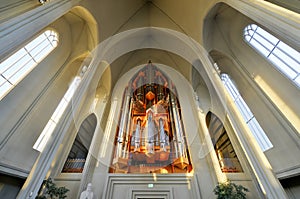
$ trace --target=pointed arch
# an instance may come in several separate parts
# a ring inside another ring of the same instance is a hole
[[[115,173],[188,173],[192,171],[192,166],[181,115],[181,110],[176,88],[172,81],[156,66],[150,62],[137,72],[131,79],[123,94],[123,101],[120,113],[117,131],[115,141],[115,147],[110,172]]]
[[[93,113],[86,117],[86,119],[81,124],[71,149],[62,170],[63,173],[82,173],[88,154],[89,149],[94,135],[97,124],[97,119],[96,115]]]
[[[210,110],[206,115],[206,124],[211,137],[212,142],[221,168],[222,172],[227,173],[234,173],[243,172],[242,166],[241,165],[234,148],[232,144],[224,126],[220,119],[213,113]]]

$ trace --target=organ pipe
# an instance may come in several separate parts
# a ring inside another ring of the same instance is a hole
[[[178,154],[176,154],[180,157],[184,156],[184,138],[183,136],[181,123],[180,119],[177,105],[176,100],[173,93],[171,93],[170,96],[171,103],[171,107],[172,115],[174,119],[175,135],[176,138],[174,139],[176,140],[175,143],[177,146]]]
[[[167,139],[166,134],[164,130],[164,126],[163,119],[161,118],[159,119],[160,135],[160,144],[163,151],[167,151],[166,150]]]
[[[117,157],[121,157],[122,155],[122,151],[124,147],[124,135],[127,130],[126,128],[127,126],[128,115],[130,100],[131,102],[130,89],[127,87],[125,91],[125,100],[123,101],[122,108],[122,114],[120,123],[119,127],[119,131],[117,141]]]
[[[140,137],[141,137],[140,135],[141,131],[140,133],[141,129],[140,131],[141,127],[141,121],[138,119],[135,132],[134,139],[134,145],[135,143],[134,150],[135,152],[139,151],[140,145]]]
[[[124,148],[122,156],[124,158],[128,158],[128,154],[130,142],[130,136],[131,126],[132,120],[130,114],[132,110],[133,102],[132,97],[130,97],[130,104],[128,113],[129,115],[128,114],[127,124],[125,138],[124,144]]]
[[[171,129],[173,133],[174,134],[176,135],[176,130],[175,126],[174,115],[172,109],[172,104],[169,109],[170,120],[171,128]],[[178,157],[178,152],[177,139],[175,135],[174,137],[173,135],[172,142],[172,143],[174,147],[174,154],[177,159]]]
[[[154,154],[154,142],[155,128],[154,123],[152,117],[152,113],[150,110],[148,113],[147,126],[147,128],[145,128],[145,139],[146,137],[145,141],[146,143],[147,154]]]
[[[132,78],[124,92],[123,101],[118,125],[119,125],[116,137],[116,142],[114,157],[112,161],[113,167],[113,172],[122,173],[135,173],[160,172],[161,168],[164,172],[187,172],[191,171],[191,165],[188,154],[180,111],[180,106],[175,94],[176,90],[171,80],[167,78],[158,68],[149,63],[146,67],[142,69]]]

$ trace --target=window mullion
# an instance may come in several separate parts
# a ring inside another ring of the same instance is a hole
[[[56,32],[52,31],[50,35],[48,36],[44,33],[51,30],[47,30],[41,34],[23,47],[1,63],[1,75],[7,82],[13,86],[9,88],[7,87],[2,87],[0,98],[1,99],[19,82],[36,66],[39,62],[53,50],[56,46],[51,43],[49,37],[53,38],[53,40],[58,41],[58,36]],[[46,35],[46,40],[45,38],[43,42],[44,34]],[[45,43],[46,41],[46,45],[44,48]],[[33,53],[36,51],[38,53]]]
[[[297,82],[297,78],[300,72],[299,73],[300,57],[299,52],[289,46],[271,34],[266,31],[255,24],[250,24],[244,28],[244,37],[245,41],[258,51],[264,56],[275,66],[277,70],[283,73],[287,78],[293,82],[299,87],[300,87],[298,80]],[[247,33],[250,33],[249,29],[252,29],[253,33],[252,35]],[[270,48],[272,44],[273,45],[272,49],[268,49],[268,45]],[[251,37],[249,40],[249,36]]]

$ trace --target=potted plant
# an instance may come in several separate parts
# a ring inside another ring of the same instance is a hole
[[[53,182],[51,178],[48,179],[43,181],[41,188],[39,192],[40,194],[34,199],[64,199],[67,197],[66,194],[66,193],[70,190],[64,187],[57,187],[55,183]]]
[[[223,183],[218,183],[218,184],[214,189],[213,191],[216,196],[217,194],[217,199],[246,199],[246,193],[244,193],[249,191],[249,190],[241,185],[238,185],[228,180],[229,181],[227,181]]]

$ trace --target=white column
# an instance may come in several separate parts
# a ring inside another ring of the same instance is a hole
[[[73,122],[72,113],[72,107],[69,103],[69,105],[62,117],[63,119],[58,123],[56,128],[51,137],[48,141],[44,149],[40,154],[32,168],[22,188],[17,197],[19,199],[31,199],[35,198],[42,183],[51,165],[53,159],[62,141],[65,134],[68,130]]]
[[[251,140],[254,140],[253,136],[249,128],[245,123],[241,114],[230,96],[226,94],[225,88],[222,83],[218,73],[214,69],[207,56],[206,58],[202,57],[203,66],[218,96],[221,102],[227,111],[228,117],[230,121],[240,143],[243,149],[251,167],[256,176],[259,183],[264,194],[267,198],[274,199],[287,199],[287,196],[281,185],[279,181],[275,175],[266,157],[256,142],[252,142]]]
[[[17,197],[18,199],[33,198],[37,195],[38,191],[50,168],[52,162],[66,133],[70,128],[76,128],[76,124],[74,122],[75,113],[79,112],[82,107],[82,102],[87,96],[89,89],[93,89],[94,85],[93,80],[97,79],[99,72],[105,69],[105,65],[102,67],[96,67],[99,65],[90,65],[90,70],[82,81],[72,99],[72,103],[69,103],[55,129],[51,137],[48,141],[43,151],[41,152],[31,170],[22,188]]]
[[[93,138],[85,164],[81,179],[80,186],[77,197],[78,199],[82,191],[84,191],[87,186],[87,184],[91,182],[96,164],[97,162],[97,156],[102,140],[103,136],[103,132],[101,129],[100,122],[104,112],[106,105],[106,100],[102,99],[101,100],[97,106],[98,107],[95,111],[97,116],[97,126],[95,130]]]

